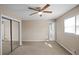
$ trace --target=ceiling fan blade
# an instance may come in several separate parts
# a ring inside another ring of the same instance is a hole
[[[45,5],[41,10],[41,11],[44,10],[50,6],[49,4]]]
[[[29,7],[27,8],[35,11],[40,11],[36,9],[31,7]]]
[[[37,13],[39,12],[35,12],[31,14],[30,15],[38,14]]]
[[[52,11],[42,11],[45,13],[52,13]]]

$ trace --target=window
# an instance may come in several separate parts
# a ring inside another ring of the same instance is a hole
[[[65,30],[63,30],[67,33],[75,33],[75,16],[67,19],[66,18],[64,22]]]
[[[79,15],[77,15],[76,18],[76,35],[79,35]]]

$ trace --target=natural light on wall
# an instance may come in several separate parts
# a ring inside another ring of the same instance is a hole
[[[68,33],[75,33],[75,16],[67,19],[66,18],[64,22],[65,28],[65,32]]]

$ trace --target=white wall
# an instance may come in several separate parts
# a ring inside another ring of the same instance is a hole
[[[79,36],[77,36],[74,34],[72,34],[64,33],[64,19],[67,18],[77,15],[79,15],[79,6],[78,6],[74,8],[62,16],[57,19],[56,22],[56,28],[57,40],[55,40],[69,50],[72,54],[79,54]],[[75,53],[75,52],[76,52],[77,53]]]
[[[26,20],[28,21],[23,20],[22,23],[22,37],[23,41],[44,41],[48,39],[48,21],[44,20]]]

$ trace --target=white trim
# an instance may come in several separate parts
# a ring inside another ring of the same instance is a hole
[[[1,18],[2,16],[8,18],[12,20],[14,20],[18,22],[22,21],[20,20],[18,20],[9,16],[3,15],[2,13]]]
[[[20,45],[22,45],[22,21],[20,21]]]
[[[0,34],[1,38],[0,36],[1,42],[1,56],[2,54],[2,19],[0,14],[0,18],[1,24],[0,23],[1,27],[1,36]]]

